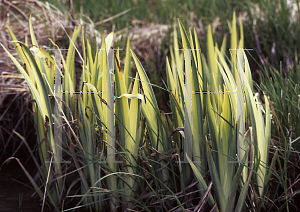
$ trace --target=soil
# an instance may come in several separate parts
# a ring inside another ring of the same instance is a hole
[[[32,187],[29,181],[23,171],[20,167],[16,161],[10,161],[9,165],[4,165],[1,170],[0,175],[0,212],[32,212],[41,211],[41,207],[42,201],[37,194],[34,194],[35,191],[30,187]],[[24,184],[29,186],[22,185]],[[46,212],[46,210],[43,211]]]

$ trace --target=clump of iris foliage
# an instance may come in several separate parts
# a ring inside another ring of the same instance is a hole
[[[171,48],[171,57],[166,59],[167,81],[163,90],[169,93],[172,115],[166,114],[158,108],[156,97],[149,79],[139,60],[130,48],[130,40],[127,41],[125,65],[120,67],[119,49],[113,50],[113,32],[106,37],[102,34],[102,45],[93,55],[89,41],[84,38],[84,33],[80,26],[75,29],[70,39],[70,44],[65,58],[57,45],[62,65],[62,99],[55,95],[55,86],[54,75],[60,70],[52,52],[47,52],[38,45],[30,20],[31,45],[19,42],[9,28],[10,35],[18,52],[21,63],[5,49],[28,84],[35,103],[33,107],[38,134],[38,153],[39,158],[35,158],[27,143],[23,140],[30,151],[39,171],[39,182],[35,181],[22,166],[39,196],[44,200],[42,205],[57,211],[82,209],[92,211],[103,211],[132,209],[138,211],[201,210],[214,208],[219,211],[243,211],[247,208],[254,208],[259,211],[266,209],[269,205],[266,199],[270,177],[281,178],[273,170],[278,151],[273,154],[272,162],[269,158],[269,146],[271,139],[271,110],[269,97],[272,93],[263,94],[263,104],[254,92],[251,73],[244,45],[244,38],[241,17],[238,31],[234,12],[231,24],[231,58],[226,57],[226,36],[220,48],[214,43],[210,25],[207,34],[207,52],[205,56],[201,51],[196,31],[185,30],[182,23],[178,21],[182,44],[184,51],[180,51],[177,39],[176,25],[174,25],[174,44]],[[76,74],[74,64],[75,52],[80,53],[74,44],[82,41],[82,67],[80,82],[76,84]],[[61,144],[58,147],[54,127],[58,125],[62,129]],[[137,69],[135,75],[131,77],[131,62],[132,58]],[[110,58],[113,58],[114,69],[110,69]],[[192,105],[187,104],[187,96],[192,98]],[[112,136],[112,129],[116,129],[116,137]],[[61,117],[54,112],[60,108]],[[110,86],[114,85],[114,95]],[[123,163],[114,163],[114,158],[118,161]]]

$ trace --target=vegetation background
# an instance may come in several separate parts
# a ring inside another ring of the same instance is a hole
[[[33,25],[38,42],[50,48],[54,47],[47,38],[49,37],[62,48],[68,48],[69,42],[57,21],[61,22],[68,32],[72,32],[75,26],[82,24],[85,29],[86,36],[90,41],[93,53],[100,44],[98,39],[103,31],[106,35],[113,30],[116,36],[115,47],[125,48],[128,35],[131,40],[131,47],[140,60],[148,75],[151,83],[163,87],[163,81],[166,82],[166,56],[170,57],[170,47],[173,42],[173,25],[178,17],[186,28],[195,28],[200,42],[201,52],[207,54],[206,35],[210,23],[215,42],[221,46],[224,35],[229,35],[231,31],[229,22],[232,18],[233,11],[241,15],[243,22],[245,48],[251,49],[249,60],[253,78],[257,84],[256,88],[260,95],[264,91],[271,99],[274,114],[272,122],[272,141],[281,147],[277,167],[278,173],[285,182],[279,181],[271,188],[275,195],[269,197],[281,210],[286,210],[285,204],[290,204],[290,210],[300,210],[298,205],[300,188],[299,148],[300,124],[299,101],[300,65],[298,61],[300,44],[300,5],[298,0],[219,0],[207,1],[185,0],[114,0],[110,1],[102,0],[63,0],[39,1],[15,1],[1,0],[0,5],[0,42],[9,47],[10,39],[6,28],[6,24],[10,26],[20,40],[25,42],[25,37],[29,35],[28,20],[32,13]],[[26,148],[14,131],[22,135],[34,150],[36,135],[32,113],[28,87],[2,49],[0,50],[0,165],[7,157],[15,157],[20,159],[32,175],[37,171],[31,167],[32,160]],[[5,197],[7,192],[14,186],[16,192],[12,194],[11,201],[0,200],[1,204],[7,204],[8,211],[15,207],[15,202],[19,203],[18,210],[30,211],[32,206],[24,195],[30,191],[18,184],[8,183],[4,179],[10,178],[12,173],[21,173],[17,162],[12,161],[3,167],[0,173],[1,179],[0,196]],[[154,87],[159,107],[166,112],[171,110],[167,103],[170,95],[161,89]],[[16,179],[24,183],[29,183],[22,175]],[[82,64],[78,57],[75,61],[78,70]],[[290,197],[289,201],[283,202],[283,195]],[[120,51],[120,58],[125,58],[125,51]],[[230,39],[227,39],[227,46],[230,46]],[[226,55],[230,57],[230,52],[226,50]],[[135,73],[135,65],[131,71]],[[120,63],[124,65],[125,59]],[[287,151],[290,143],[291,149]],[[271,150],[271,155],[276,151]]]

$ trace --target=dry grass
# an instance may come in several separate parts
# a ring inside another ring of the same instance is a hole
[[[29,37],[28,17],[33,14],[32,18],[34,25],[34,29],[38,40],[42,45],[46,45],[49,43],[48,36],[55,41],[59,40],[62,36],[62,32],[61,27],[54,27],[55,22],[60,21],[66,28],[69,22],[64,14],[56,8],[49,4],[47,4],[37,1],[16,1],[10,2],[2,1],[1,4],[0,29],[0,42],[6,46],[14,56],[18,57],[10,38],[6,25],[10,27],[20,41],[25,42],[25,37]],[[22,92],[28,93],[29,89],[21,75],[18,74],[12,62],[8,57],[4,50],[0,49],[0,99],[0,106],[7,95]],[[27,40],[30,44],[30,39]]]

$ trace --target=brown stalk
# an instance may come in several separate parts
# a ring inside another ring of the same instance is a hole
[[[72,25],[74,29],[76,25],[75,18],[75,13],[74,9],[73,2],[72,0],[68,0],[70,9],[70,17],[72,24]]]
[[[200,212],[204,205],[206,201],[203,201],[208,198],[210,191],[212,187],[212,181],[211,181],[208,186],[204,194],[198,204],[194,210],[194,212]]]
[[[271,103],[270,99],[268,98],[267,98],[269,102],[270,108],[271,106],[272,114],[273,116],[274,114],[277,125],[277,128],[279,132],[278,125],[280,129],[280,131],[283,137],[285,137],[283,130],[281,126],[278,118],[276,114],[272,104]],[[264,94],[265,96],[265,93]]]
[[[25,13],[23,13],[23,11],[16,6],[10,2],[6,1],[8,0],[3,0],[2,2],[10,7],[20,14],[22,17],[26,19],[26,21],[30,21],[29,20]]]

